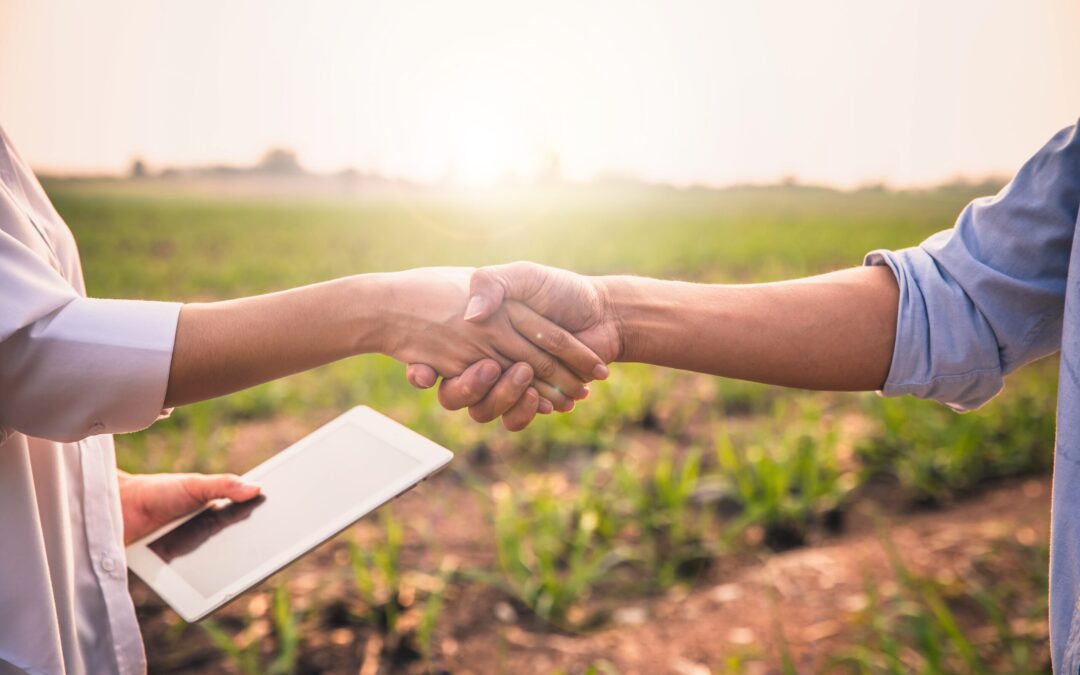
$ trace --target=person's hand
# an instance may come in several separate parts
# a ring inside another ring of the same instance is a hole
[[[193,473],[134,475],[119,471],[118,481],[125,545],[136,541],[178,518],[191,514],[217,499],[226,499],[236,502],[245,502],[260,494],[260,487],[245,482],[234,474],[222,474],[208,475]]]
[[[511,431],[518,431],[528,426],[537,414],[550,414],[554,409],[554,404],[548,400],[540,397],[532,386],[533,372],[528,363],[516,363],[504,372],[499,363],[488,358],[470,366],[459,376],[442,379],[438,391],[438,400],[444,408],[453,411],[468,407],[470,416],[477,422],[486,423],[501,417],[504,427]],[[413,386],[422,389],[431,388],[438,380],[438,376],[430,366],[419,364],[409,364],[407,371],[408,379]],[[573,400],[564,410],[573,409]]]
[[[563,328],[593,351],[606,364],[618,360],[623,348],[620,321],[606,289],[599,278],[586,276],[565,270],[528,262],[517,262],[508,264],[479,268],[474,272],[470,281],[470,296],[465,318],[469,321],[483,321],[494,314],[508,301],[517,301]],[[598,365],[592,374],[597,380],[607,376],[606,365]]]
[[[478,269],[473,275],[467,314],[470,321],[483,321],[509,300],[522,302],[570,332],[572,337],[586,344],[606,363],[617,360],[622,352],[621,326],[605,288],[598,280],[563,270],[524,262]],[[439,402],[450,411],[468,406],[470,415],[477,421],[486,422],[502,415],[504,426],[515,431],[524,428],[535,417],[521,400],[528,392],[523,386],[514,384],[515,371],[511,368],[500,376],[489,366],[477,363],[459,377],[442,380],[439,391]],[[429,366],[413,363],[408,368],[409,381],[420,388],[433,387],[438,377]],[[598,379],[607,378],[607,366],[596,366],[593,375]],[[522,369],[526,364],[516,364],[513,368]]]
[[[532,401],[533,415],[541,408],[541,396],[558,409],[572,409],[573,401],[589,394],[585,383],[595,378],[598,370],[605,368],[600,357],[561,327],[519,302],[507,302],[480,316],[465,317],[472,270],[461,268],[426,268],[387,275],[386,335],[380,351],[406,363],[423,363],[430,367],[423,373],[410,372],[410,381],[417,385],[434,383],[436,374],[446,378],[460,375],[477,363],[476,378],[487,377],[493,371],[478,362],[493,361],[501,373],[505,368],[516,389],[525,378],[521,366],[511,369],[512,364],[520,362],[529,365],[533,392],[519,392],[526,407]]]

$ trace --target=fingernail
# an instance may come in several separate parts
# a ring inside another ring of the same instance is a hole
[[[594,367],[593,372],[593,376],[598,380],[604,380],[608,378],[610,374],[610,370],[605,364],[599,364]]]
[[[434,385],[436,377],[434,374],[426,371],[414,375],[415,384],[419,387],[426,389]]]
[[[464,320],[471,320],[483,314],[486,309],[488,304],[486,299],[482,296],[472,296],[469,300],[465,311]]]
[[[489,384],[495,381],[501,373],[500,369],[494,363],[486,362],[481,365],[479,371],[479,378],[484,383]]]
[[[553,404],[548,400],[542,398],[539,403],[538,408],[538,412],[541,414],[549,414],[553,412],[554,408]]]
[[[583,400],[589,397],[591,393],[591,389],[587,386],[583,386],[582,391],[576,400]]]
[[[532,380],[532,374],[531,369],[522,366],[518,366],[512,376],[513,383],[519,386],[529,384]]]

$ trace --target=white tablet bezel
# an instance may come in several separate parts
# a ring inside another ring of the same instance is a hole
[[[189,623],[197,621],[270,576],[387,502],[411,488],[446,465],[454,455],[450,451],[366,406],[358,406],[341,415],[246,473],[243,477],[257,483],[260,476],[278,464],[318,443],[320,439],[344,426],[352,425],[417,460],[417,465],[373,494],[358,498],[355,505],[322,527],[315,529],[291,548],[253,568],[250,572],[210,597],[205,596],[190,585],[180,574],[148,548],[148,544],[198,514],[193,514],[168,524],[127,547],[126,551],[128,567],[144,581]]]

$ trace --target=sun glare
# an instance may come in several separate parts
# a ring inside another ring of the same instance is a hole
[[[485,188],[495,186],[506,174],[519,169],[518,163],[522,139],[508,109],[495,97],[488,95],[489,87],[474,87],[463,87],[456,98],[458,109],[450,115],[449,131],[451,139],[450,152],[451,173],[453,181],[463,186],[473,188]]]
[[[458,138],[453,158],[455,179],[466,187],[482,188],[494,186],[510,168],[507,153],[507,139],[501,136],[497,127],[477,125],[464,129]]]

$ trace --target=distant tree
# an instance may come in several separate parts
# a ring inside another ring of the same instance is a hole
[[[289,149],[283,148],[272,148],[265,153],[259,161],[255,168],[259,172],[272,174],[291,175],[304,173],[295,152]]]
[[[133,160],[130,166],[129,173],[129,177],[135,179],[143,178],[149,175],[148,169],[146,164],[142,158],[136,157]]]

